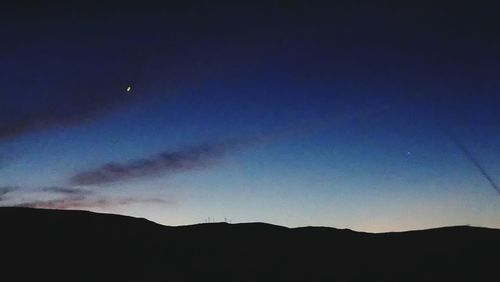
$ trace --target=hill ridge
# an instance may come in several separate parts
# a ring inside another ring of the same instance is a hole
[[[496,258],[500,252],[500,230],[479,227],[457,226],[403,232],[381,233],[367,233],[328,227],[309,227],[291,228],[263,223],[243,223],[239,224],[209,223],[181,226],[164,226],[142,218],[82,211],[49,210],[22,208],[0,208],[0,240],[4,243],[2,249],[2,264],[4,277],[17,277],[24,281],[33,273],[38,280],[65,281],[70,277],[72,281],[281,281],[483,281],[496,274]]]

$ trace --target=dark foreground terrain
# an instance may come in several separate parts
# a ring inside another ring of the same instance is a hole
[[[436,229],[398,233],[370,234],[330,228],[309,227],[292,229],[260,223],[238,224],[216,223],[177,227],[162,226],[146,220],[137,218],[80,211],[66,211],[19,208],[0,208],[1,270],[1,281],[24,281],[30,278],[36,281],[270,281],[499,281],[500,273],[500,230],[471,227],[448,227]]]

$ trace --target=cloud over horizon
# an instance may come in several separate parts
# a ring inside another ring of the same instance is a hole
[[[50,187],[45,187],[41,189],[41,191],[55,193],[70,195],[87,195],[91,193],[91,191],[80,189],[71,188],[67,187],[57,186],[48,186]]]
[[[63,209],[96,208],[106,208],[116,206],[120,206],[137,203],[162,204],[169,204],[172,202],[159,198],[137,198],[131,197],[106,199],[104,198],[90,198],[83,195],[74,195],[65,197],[46,200],[38,200],[23,202],[13,206],[20,207],[38,208],[55,209]]]
[[[11,192],[19,189],[19,187],[15,186],[0,186],[0,202],[4,200],[5,200],[4,196],[9,193]]]
[[[37,199],[25,200],[22,196],[20,201],[8,201],[11,203],[5,203],[1,206],[27,207],[34,208],[59,209],[101,208],[107,208],[117,206],[140,203],[157,204],[170,204],[174,203],[173,201],[159,197],[118,197],[106,195],[97,195],[92,191],[69,187],[57,186],[35,188],[35,191],[54,196],[55,193],[60,196],[41,200]],[[21,187],[13,186],[0,186],[0,202],[5,202],[6,199],[3,196],[13,191],[22,190]],[[41,195],[37,194],[37,198]]]

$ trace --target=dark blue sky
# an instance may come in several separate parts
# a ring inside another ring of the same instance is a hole
[[[500,179],[500,55],[500,5],[490,2],[461,1],[375,4],[371,1],[319,2],[276,1],[249,2],[177,1],[108,4],[90,1],[69,3],[47,3],[16,2],[2,9],[0,20],[2,42],[0,49],[0,205],[86,209],[143,216],[165,224],[186,224],[200,222],[209,217],[221,220],[227,217],[235,222],[262,221],[290,226],[323,225],[370,231],[386,231],[460,224],[500,227],[500,195],[456,144],[464,145],[494,182]]]

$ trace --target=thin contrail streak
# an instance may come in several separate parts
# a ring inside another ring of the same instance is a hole
[[[462,143],[460,141],[456,136],[449,131],[445,129],[442,125],[438,123],[438,125],[442,132],[449,137],[452,142],[455,143],[460,150],[464,155],[478,170],[486,179],[490,184],[495,191],[500,195],[500,189],[496,182],[495,181],[481,164],[474,156],[470,150]]]

